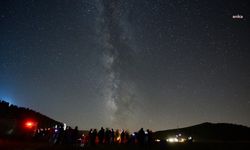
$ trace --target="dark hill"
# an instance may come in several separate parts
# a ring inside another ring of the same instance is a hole
[[[37,123],[36,128],[48,128],[52,127],[56,125],[61,125],[61,123],[44,115],[40,113],[35,111],[28,108],[20,107],[14,105],[10,105],[9,103],[2,100],[0,100],[0,137],[13,136],[17,136],[23,133],[24,128],[24,124],[26,120],[32,120],[36,122]]]
[[[174,136],[180,133],[181,134],[185,136],[189,136],[193,137],[194,140],[198,142],[199,141],[205,141],[209,142],[214,141],[214,142],[219,141],[217,142],[224,141],[250,141],[250,128],[245,126],[232,124],[224,123],[204,123],[197,125],[183,128],[175,129],[168,130],[155,132],[155,138],[160,139],[166,139],[167,137]]]

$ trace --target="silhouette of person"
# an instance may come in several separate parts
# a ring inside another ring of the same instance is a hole
[[[92,135],[92,143],[93,141],[92,145],[98,144],[96,142],[97,137],[98,139],[97,133],[97,129],[94,129]]]
[[[143,145],[145,140],[145,133],[143,129],[144,128],[141,128],[138,133],[138,140],[139,144]]]
[[[95,138],[93,129],[90,129],[89,134],[89,141],[90,145],[95,145]]]
[[[152,144],[153,142],[153,132],[148,129],[147,131],[148,133],[148,144]]]
[[[102,126],[99,132],[98,131],[99,144],[103,144],[104,136],[105,132],[103,127]]]
[[[111,129],[110,138],[110,143],[113,144],[114,144],[115,133],[113,128]]]
[[[72,132],[71,139],[72,137],[72,144],[76,144],[78,141],[77,142],[79,133],[78,129],[78,126],[76,126]]]
[[[123,144],[125,140],[125,134],[124,130],[122,130],[121,137],[121,143]]]
[[[109,144],[110,142],[110,137],[111,131],[107,128],[106,127],[104,142],[105,140],[105,144]]]

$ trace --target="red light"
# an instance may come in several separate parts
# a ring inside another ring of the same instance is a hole
[[[26,124],[26,127],[30,127],[29,128],[33,126],[33,122],[26,122],[25,126]]]
[[[25,123],[25,127],[30,129],[35,127],[35,123],[32,121],[26,121]]]

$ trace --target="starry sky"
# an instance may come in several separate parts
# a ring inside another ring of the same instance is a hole
[[[0,0],[0,98],[16,105],[31,108],[59,121],[84,129],[105,127],[124,128],[131,130],[137,130],[142,127],[158,130],[189,126],[204,122],[223,122],[240,124],[250,126],[250,24],[249,20],[250,10],[249,0],[125,0],[8,0]],[[244,18],[233,18],[234,14]]]

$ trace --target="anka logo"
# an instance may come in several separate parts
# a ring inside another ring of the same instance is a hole
[[[244,18],[243,15],[238,14],[236,15],[232,15],[232,19],[243,19]]]

